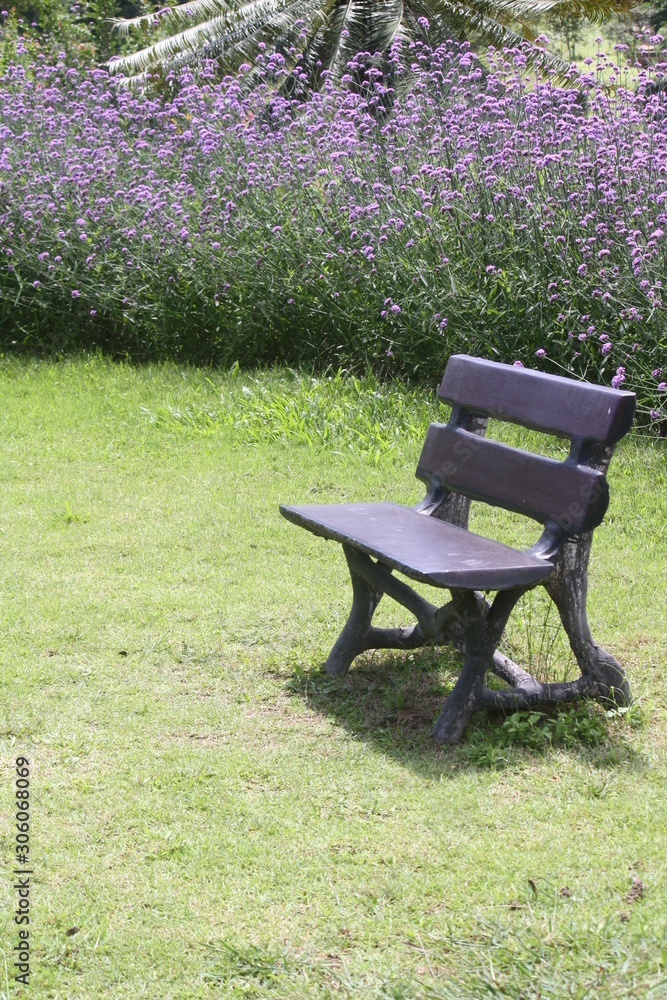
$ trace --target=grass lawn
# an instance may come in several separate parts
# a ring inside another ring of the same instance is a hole
[[[342,551],[279,518],[279,501],[382,499],[416,503],[423,491],[413,475],[424,429],[437,408],[419,394],[338,380],[318,386],[285,374],[224,374],[165,367],[137,369],[95,360],[68,363],[0,362],[1,477],[0,653],[2,777],[1,996],[22,995],[13,981],[14,759],[21,753],[30,759],[32,800],[31,998],[223,998],[667,997],[667,773],[665,696],[667,644],[667,474],[664,443],[632,438],[621,445],[610,470],[612,505],[594,543],[589,609],[594,635],[626,665],[638,705],[623,717],[608,718],[597,708],[570,709],[557,715],[476,721],[459,748],[434,749],[429,728],[456,676],[457,660],[449,651],[370,656],[341,681],[324,676],[320,668],[347,614],[351,592]],[[573,668],[538,596],[516,614],[508,641],[553,677]],[[515,530],[494,513],[476,523],[501,535]],[[379,619],[404,624],[404,612],[384,599]]]

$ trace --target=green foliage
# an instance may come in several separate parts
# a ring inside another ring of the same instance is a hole
[[[548,25],[560,37],[561,41],[565,43],[568,62],[573,63],[577,58],[576,47],[583,37],[583,26],[581,18],[566,8],[549,16]]]
[[[29,68],[40,55],[53,63],[57,60],[71,67],[90,66],[95,60],[96,50],[94,36],[90,23],[86,23],[78,16],[79,6],[68,7],[68,0],[30,0],[11,7],[8,18],[4,19],[3,29],[0,35],[0,66],[4,70],[10,61],[15,61],[17,53],[16,48],[18,42],[20,56],[24,65]]]
[[[651,5],[650,15],[650,23],[654,30],[658,32],[663,32],[667,26],[667,4],[666,0],[658,0],[658,2]]]
[[[0,33],[0,71],[4,70],[9,61],[16,58],[16,40],[21,39],[24,51],[24,63],[29,66],[38,55],[50,61],[60,60],[68,67],[78,67],[98,64],[123,51],[126,46],[113,30],[113,20],[120,15],[131,17],[139,14],[147,4],[145,0],[53,0],[17,0],[11,4]]]

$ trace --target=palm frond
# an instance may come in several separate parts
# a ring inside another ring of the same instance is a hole
[[[394,38],[403,14],[403,5],[401,0],[355,0],[349,5],[345,26],[348,32],[346,48],[354,55],[358,52],[366,51],[372,54],[385,51],[389,48]]]
[[[159,27],[171,33],[165,38],[108,64],[110,72],[131,74],[124,86],[138,86],[152,67],[160,66],[163,72],[193,65],[208,56],[217,59],[222,70],[236,70],[244,61],[253,64],[263,41],[266,55],[281,53],[290,72],[300,62],[300,73],[292,76],[290,86],[319,87],[325,68],[340,78],[358,52],[381,53],[386,58],[393,41],[424,39],[435,45],[451,37],[459,41],[468,38],[498,47],[520,45],[527,39],[534,40],[528,21],[549,14],[571,14],[591,20],[603,20],[615,11],[627,11],[636,5],[636,0],[189,0],[184,4],[114,24],[122,33]],[[534,45],[528,52],[529,63],[542,72],[555,71],[559,80],[568,80],[569,66],[562,59]],[[249,86],[265,75],[261,65],[250,70],[246,79]],[[522,35],[510,25],[519,24]],[[423,18],[431,25],[427,31]]]
[[[352,6],[353,0],[344,0],[344,2],[336,4],[330,15],[328,23],[331,27],[329,39],[329,50],[325,52],[325,64],[333,74],[342,75],[341,68],[347,60],[345,53],[345,38],[343,31]]]
[[[614,13],[630,11],[636,4],[636,0],[481,0],[473,4],[477,10],[494,20],[498,20],[499,14],[503,13],[513,18],[530,17],[539,18],[552,13],[567,14],[592,21],[602,21]]]
[[[175,57],[188,52],[196,52],[215,43],[221,53],[242,38],[251,35],[259,28],[268,32],[273,24],[282,18],[287,26],[293,20],[294,8],[304,6],[293,0],[252,0],[236,10],[230,9],[215,17],[163,39],[134,53],[116,59],[108,65],[114,73],[142,71],[152,64],[160,62],[171,62]]]
[[[565,0],[558,6],[558,12],[562,14],[570,14],[576,17],[583,17],[592,22],[597,23],[609,18],[614,13],[626,13],[637,7],[637,0]]]
[[[212,17],[231,8],[225,0],[191,0],[189,2],[172,7],[166,7],[160,10],[145,14],[129,19],[117,18],[113,19],[113,29],[121,35],[127,35],[133,31],[144,29],[149,30],[159,26],[177,28]]]
[[[219,31],[223,26],[223,16],[209,20],[161,40],[134,53],[122,56],[109,63],[110,70],[114,73],[144,71],[152,64],[168,61],[176,55],[186,51],[196,51],[202,48],[208,40],[218,37]]]

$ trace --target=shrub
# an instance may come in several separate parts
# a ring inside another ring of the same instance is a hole
[[[379,79],[362,95],[328,84],[304,106],[276,96],[275,84],[284,72],[277,56],[260,67],[265,79],[256,91],[246,95],[240,78],[184,80],[170,99],[113,91],[104,72],[12,63],[0,83],[0,225],[1,348],[64,351],[94,346],[137,358],[169,356],[196,362],[344,366],[433,382],[456,350],[636,389],[645,416],[664,428],[667,369],[663,283],[667,278],[667,139],[665,95],[643,71],[635,94],[612,69],[611,87],[599,82],[611,66],[604,57],[569,90],[527,77],[523,51],[489,52],[486,72],[464,44],[431,49],[418,44],[392,53],[394,79],[410,72],[410,85],[392,95]],[[372,58],[359,56],[372,80]]]

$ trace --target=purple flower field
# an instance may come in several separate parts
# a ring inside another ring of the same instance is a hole
[[[361,93],[329,83],[304,106],[275,95],[282,70],[278,57],[259,65],[260,86],[246,95],[240,79],[188,78],[170,100],[113,90],[105,73],[36,63],[19,52],[0,80],[0,349],[76,350],[94,347],[139,359],[159,356],[214,363],[335,365],[434,382],[452,351],[463,351],[634,389],[639,394],[644,420],[664,431],[667,411],[667,93],[650,85],[664,77],[667,61],[641,76],[635,90],[602,54],[575,88],[535,81],[520,50],[489,53],[486,70],[464,44],[431,50],[420,44],[392,53],[393,98],[370,57],[360,56],[368,82]]]

